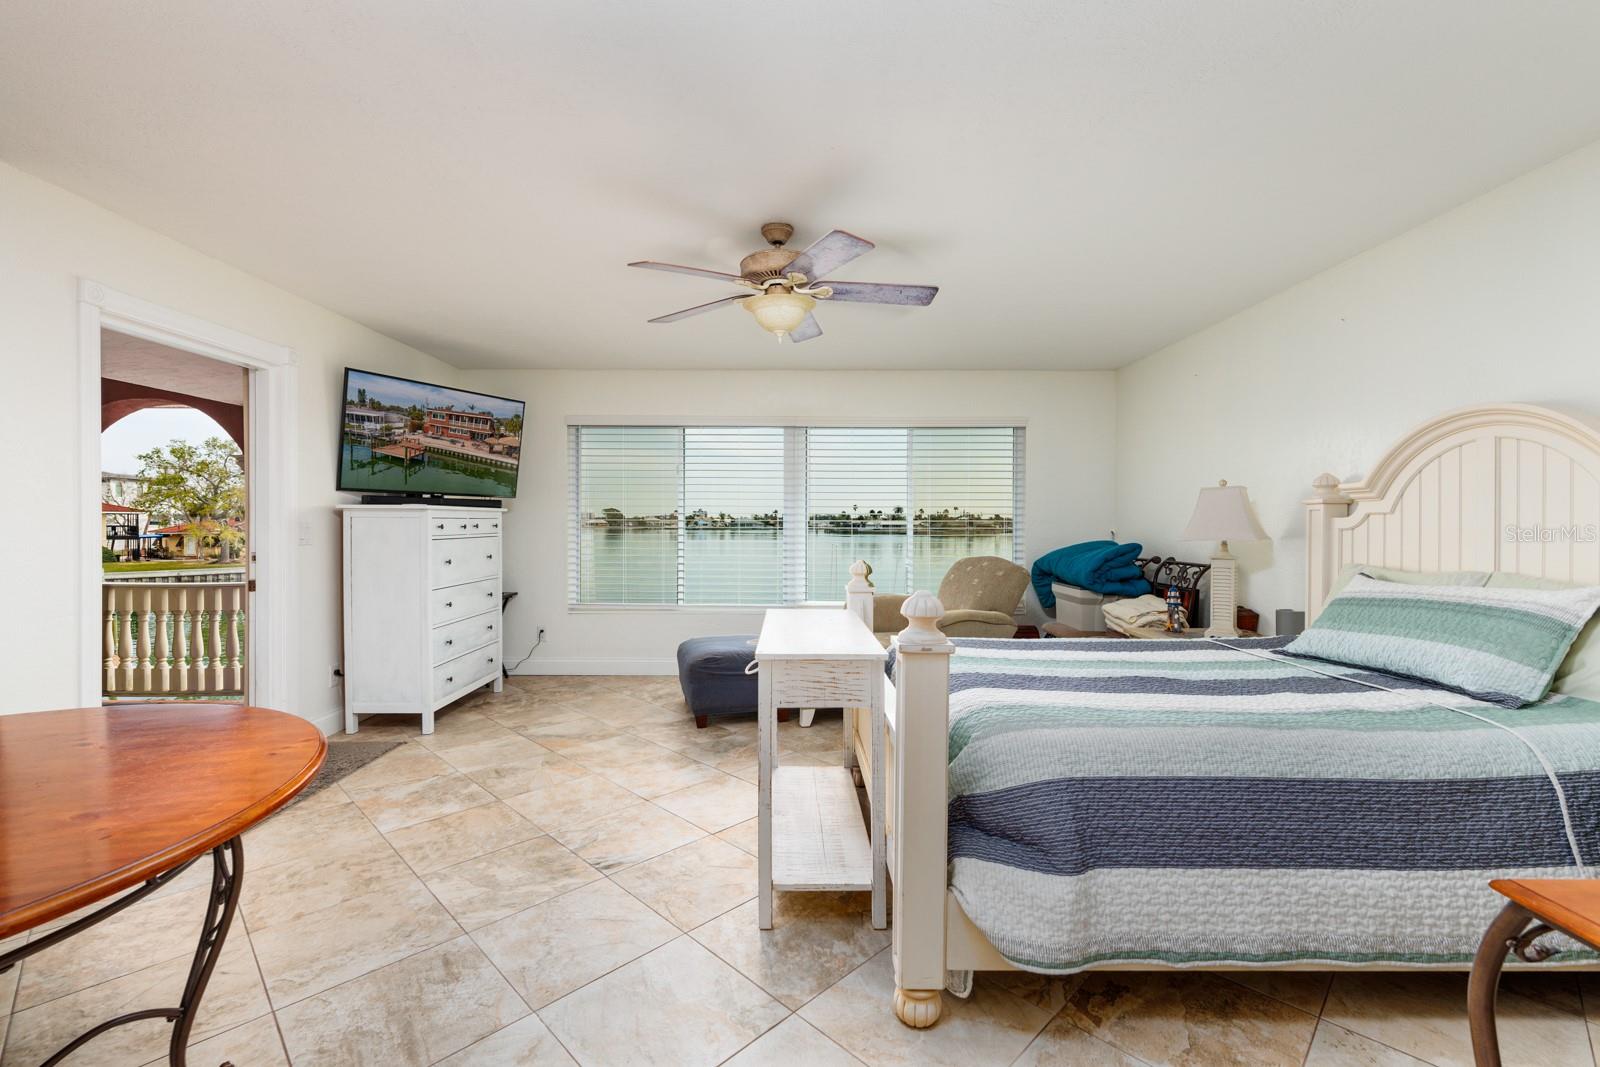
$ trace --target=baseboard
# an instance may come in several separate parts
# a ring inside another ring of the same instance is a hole
[[[342,710],[334,709],[325,712],[318,716],[305,716],[308,720],[320,730],[326,737],[342,731],[344,727]]]
[[[676,661],[671,659],[576,658],[572,659],[541,659],[536,662],[531,661],[515,671],[514,675],[615,675],[676,676],[678,672]]]

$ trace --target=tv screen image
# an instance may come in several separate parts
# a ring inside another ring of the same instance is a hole
[[[514,498],[520,457],[525,404],[520,401],[402,378],[346,368],[343,396],[341,442],[337,488],[346,492],[424,494]]]

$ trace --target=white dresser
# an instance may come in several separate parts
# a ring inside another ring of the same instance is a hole
[[[433,733],[435,710],[487,683],[500,692],[503,656],[501,597],[503,510],[402,504],[343,507],[343,662],[346,733],[356,733],[360,714],[420,714],[423,734]]]

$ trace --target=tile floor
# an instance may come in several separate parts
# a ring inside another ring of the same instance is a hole
[[[629,1065],[1026,1065],[1253,1064],[1411,1066],[1470,1064],[1462,976],[1099,973],[1063,980],[980,974],[971,1000],[949,999],[938,1027],[914,1033],[893,1020],[888,934],[869,929],[864,895],[780,895],[776,929],[762,936],[755,919],[755,724],[746,720],[695,730],[670,679],[529,678],[465,700],[440,717],[435,735],[418,737],[414,720],[371,721],[358,736],[410,742],[248,834],[243,905],[206,997],[189,1059],[199,1067],[230,1060],[238,1067]],[[0,1061],[29,1067],[88,1024],[174,996],[186,968],[207,873],[198,867],[151,899],[0,978]],[[1600,1038],[1600,977],[1511,977],[1500,1001],[1507,1064],[1593,1065],[1592,1038]],[[74,1065],[148,1065],[162,1059],[166,1023],[146,1022],[104,1034],[67,1061]],[[827,762],[838,758],[838,718],[821,717],[813,729],[782,728],[785,759]]]

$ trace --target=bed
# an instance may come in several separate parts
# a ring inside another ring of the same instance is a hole
[[[1181,968],[1356,969],[1469,968],[1479,936],[1498,908],[1489,877],[1574,877],[1600,856],[1600,702],[1560,693],[1515,711],[1480,703],[1414,680],[1320,663],[1311,669],[1275,654],[1286,639],[1207,641],[951,641],[938,632],[939,601],[919,592],[902,609],[911,624],[896,638],[886,691],[885,762],[897,1016],[911,1027],[937,1022],[943,988],[963,989],[974,971]],[[1307,614],[1314,619],[1348,566],[1510,572],[1529,577],[1600,585],[1600,434],[1564,414],[1520,404],[1453,411],[1406,434],[1362,481],[1319,476],[1306,503]],[[847,591],[846,608],[870,620],[871,590],[858,563]],[[1539,967],[1595,967],[1596,955],[1569,942]],[[854,716],[857,758],[869,767],[868,716]]]

